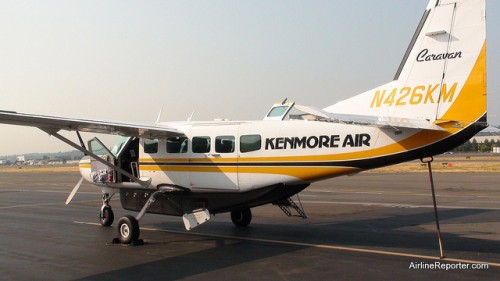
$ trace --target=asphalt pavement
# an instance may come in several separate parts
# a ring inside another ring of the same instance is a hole
[[[115,224],[108,228],[98,225],[101,191],[89,184],[84,184],[71,205],[64,205],[64,201],[79,178],[78,173],[0,173],[0,280],[268,280],[420,280],[424,279],[445,280],[497,280],[500,269],[500,173],[435,173],[436,189],[445,259],[440,259],[428,174],[422,173],[389,174],[365,173],[350,177],[341,177],[312,184],[294,200],[302,204],[309,218],[286,217],[277,206],[269,205],[253,209],[253,221],[247,229],[234,228],[228,214],[217,215],[208,222],[190,231],[185,230],[181,218],[147,214],[141,222],[141,237],[147,243],[142,246],[124,246],[109,243],[116,235],[116,222],[119,217],[131,213],[122,209],[116,197],[111,203],[115,212]]]

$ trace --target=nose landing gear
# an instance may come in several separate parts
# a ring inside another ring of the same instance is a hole
[[[110,205],[109,206],[109,202],[112,196],[109,195],[109,193],[104,193],[102,198],[103,204],[100,211],[99,220],[102,226],[108,227],[111,226],[114,220],[114,214]]]

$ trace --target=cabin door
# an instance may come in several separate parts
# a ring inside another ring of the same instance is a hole
[[[111,183],[116,182],[116,173],[113,169],[106,165],[92,158],[91,159],[91,172],[90,176],[94,182]],[[106,148],[106,147],[98,138],[94,138],[88,141],[88,149],[93,153],[97,155],[114,166],[116,159],[112,152]]]
[[[122,137],[115,146],[111,152],[115,155],[116,159],[116,165],[118,166],[127,172],[140,179],[138,160],[139,156],[139,139],[135,137]],[[125,175],[118,173],[117,176],[117,182],[130,182],[131,180]]]

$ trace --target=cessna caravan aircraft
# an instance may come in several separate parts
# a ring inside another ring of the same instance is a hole
[[[83,177],[68,198],[69,203],[83,179],[99,187],[103,194],[100,222],[104,226],[110,226],[115,219],[109,200],[118,193],[123,209],[140,212],[137,216],[126,215],[118,221],[118,237],[121,243],[132,243],[139,240],[139,222],[147,212],[182,217],[188,230],[210,219],[212,215],[230,211],[233,223],[237,226],[246,227],[252,220],[251,208],[271,203],[279,206],[288,216],[293,211],[306,218],[305,212],[291,198],[313,182],[416,159],[421,159],[445,152],[461,144],[486,127],[486,21],[484,0],[431,0],[423,14],[408,48],[392,81],[376,88],[324,108],[311,107],[285,101],[273,105],[262,121],[245,121],[169,122],[144,125],[27,114],[0,110],[0,123],[37,127],[86,154],[78,166]],[[110,151],[96,137],[84,145],[79,132],[89,132],[122,135],[121,140]],[[75,143],[59,134],[61,130],[76,131],[79,141]]]

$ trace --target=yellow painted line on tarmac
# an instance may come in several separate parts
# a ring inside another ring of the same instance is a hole
[[[405,253],[388,251],[374,250],[359,248],[330,245],[286,241],[269,239],[255,238],[211,234],[207,234],[194,232],[186,232],[144,227],[140,227],[141,230],[161,232],[168,233],[201,236],[217,238],[232,239],[255,242],[269,243],[276,244],[305,247],[353,252],[362,253],[391,256],[413,258],[423,259],[437,261],[441,261],[458,263],[481,264],[487,264],[494,267],[500,267],[500,263],[495,263],[484,261],[462,259],[450,258],[442,258],[433,256]],[[74,221],[74,223],[80,224],[101,226],[97,223]]]

